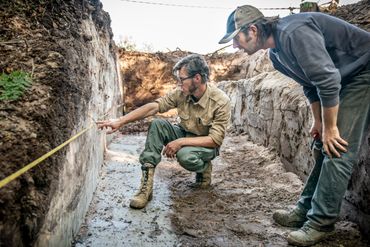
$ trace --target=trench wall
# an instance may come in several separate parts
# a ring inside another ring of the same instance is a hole
[[[87,211],[98,182],[99,172],[104,160],[104,153],[106,142],[106,136],[97,130],[93,121],[103,117],[107,118],[116,117],[121,109],[122,98],[115,53],[112,53],[110,46],[111,41],[101,37],[92,18],[88,18],[81,23],[81,30],[84,30],[84,35],[91,37],[86,55],[83,59],[87,62],[88,76],[87,80],[91,86],[91,95],[88,100],[86,111],[82,113],[73,133],[87,126],[94,125],[89,131],[70,144],[67,149],[64,161],[62,162],[60,171],[56,186],[58,188],[55,192],[51,201],[49,210],[45,218],[45,221],[41,229],[35,246],[69,246],[74,237],[78,232]]]
[[[86,128],[90,129],[68,145],[41,163],[0,190],[0,246],[70,246],[74,236],[78,231],[86,213],[96,187],[100,169],[102,165],[106,140],[104,134],[96,129],[94,120],[112,118],[121,115],[122,91],[118,70],[117,50],[112,38],[109,15],[102,9],[102,3],[98,0],[40,1],[15,1],[0,1],[1,38],[0,47],[0,72],[9,73],[13,70],[22,70],[32,75],[32,86],[28,88],[20,99],[9,101],[0,101],[0,179],[4,178],[61,144],[77,133]]]

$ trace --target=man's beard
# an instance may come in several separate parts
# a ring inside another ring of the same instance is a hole
[[[261,41],[259,37],[257,37],[257,39],[253,47],[247,47],[250,49],[244,49],[243,47],[243,52],[247,53],[248,55],[252,55],[261,49],[262,49],[262,45]]]
[[[197,89],[198,88],[194,85],[194,81],[192,79],[192,82],[189,88],[189,94],[191,95],[195,94],[194,93]]]

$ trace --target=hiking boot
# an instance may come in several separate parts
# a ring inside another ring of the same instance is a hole
[[[282,210],[278,210],[274,212],[273,217],[274,221],[280,225],[288,227],[302,227],[307,220],[307,218],[305,214],[301,212],[296,208],[290,211]]]
[[[203,173],[196,173],[195,181],[196,182],[190,185],[190,186],[194,188],[207,188],[210,186],[211,182],[212,165],[210,161],[208,162],[208,166],[206,169]]]
[[[292,244],[298,246],[310,246],[315,244],[319,242],[329,236],[333,233],[333,231],[329,232],[326,232],[318,231],[310,227],[306,224],[303,227],[296,231],[290,232],[287,238],[289,244]]]
[[[151,164],[145,163],[147,164],[142,165],[142,172],[141,185],[139,190],[136,194],[131,200],[130,202],[130,206],[131,208],[140,209],[144,208],[148,202],[152,199],[153,190],[154,170],[154,166]]]

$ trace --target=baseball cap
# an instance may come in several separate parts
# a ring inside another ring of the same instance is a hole
[[[244,5],[236,8],[229,16],[227,22],[226,34],[224,36],[219,42],[219,44],[227,43],[228,42],[234,38],[241,29],[242,27],[255,21],[265,16],[256,8],[252,6],[248,5]]]

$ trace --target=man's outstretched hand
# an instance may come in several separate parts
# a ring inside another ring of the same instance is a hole
[[[109,119],[111,120],[107,120],[97,121],[97,127],[102,130],[105,129],[109,128],[111,129],[107,131],[107,134],[110,134],[116,132],[122,125],[119,119]]]

